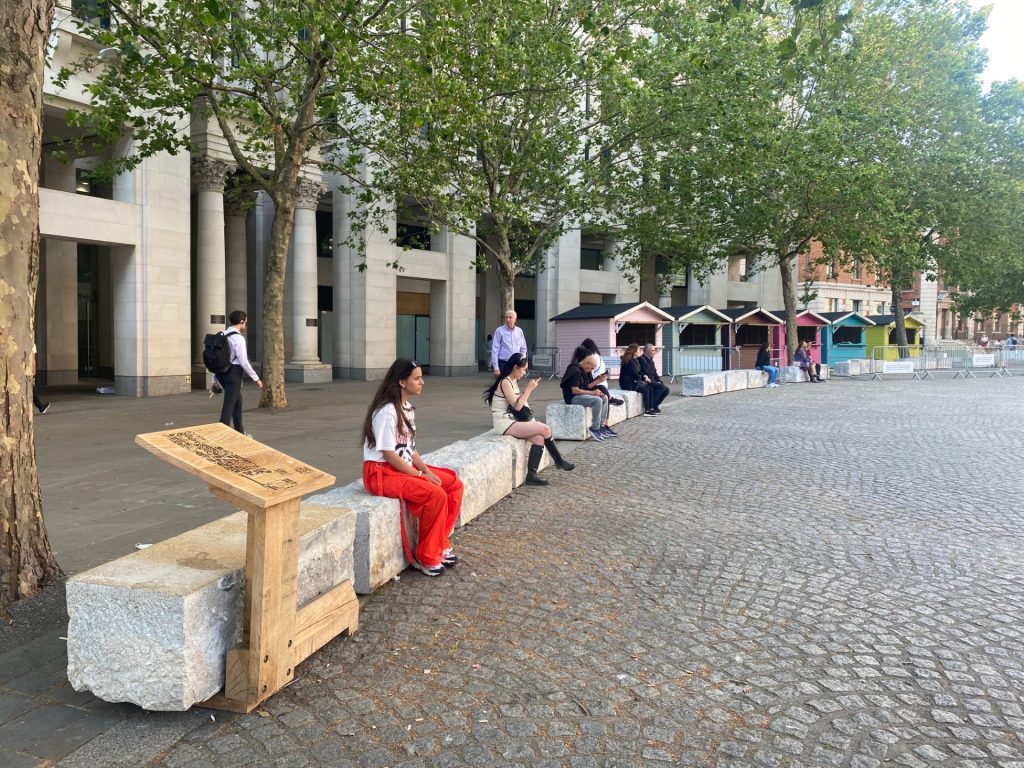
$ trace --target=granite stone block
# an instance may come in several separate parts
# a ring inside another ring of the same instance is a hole
[[[682,378],[682,395],[687,396],[705,397],[726,392],[726,379],[723,371],[709,373],[689,375]]]
[[[145,709],[183,711],[217,693],[224,685],[225,652],[239,643],[242,633],[247,514],[239,512],[74,576],[67,582],[68,628],[68,678],[77,691],[89,690],[99,698],[114,702],[131,702]],[[302,505],[299,522],[298,602],[300,606],[353,576],[352,548],[356,516],[345,506]]]
[[[586,440],[589,436],[589,428],[591,424],[591,410],[581,405],[569,405],[562,403],[551,403],[546,406],[545,421],[550,428],[555,439],[560,440]]]
[[[725,391],[728,392],[738,391],[747,389],[748,383],[748,370],[743,369],[731,370],[721,372],[725,379]]]

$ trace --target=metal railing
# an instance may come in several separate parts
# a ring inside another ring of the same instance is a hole
[[[738,367],[740,349],[736,347],[710,346],[691,346],[663,349],[662,375],[670,377],[670,381],[674,383],[676,377],[696,374],[717,372]]]
[[[978,378],[978,373],[987,373],[989,377],[1011,375],[1011,368],[1024,369],[1024,352],[1011,351],[1009,355],[1004,354],[1005,350],[983,349],[977,346],[941,344],[923,347],[915,346],[904,349],[908,353],[894,357],[892,345],[870,347],[868,360],[872,380],[881,379],[884,375],[897,374],[909,374],[915,379],[932,379],[935,374],[943,372],[952,373],[954,378]]]
[[[538,347],[533,349],[529,359],[529,364],[531,372],[543,376],[547,376],[549,380],[554,378],[560,376],[562,372],[559,365],[559,351],[557,347]]]

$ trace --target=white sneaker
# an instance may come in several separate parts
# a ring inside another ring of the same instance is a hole
[[[767,385],[768,388],[776,388],[780,385],[777,383],[772,383]]]

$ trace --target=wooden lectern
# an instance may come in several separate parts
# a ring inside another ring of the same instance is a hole
[[[358,602],[350,581],[343,582],[299,609],[297,605],[298,525],[301,496],[334,485],[335,478],[243,435],[225,425],[219,423],[138,435],[135,442],[159,457],[207,481],[211,493],[248,513],[245,574],[243,639],[240,646],[227,652],[224,691],[200,705],[246,714],[293,680],[295,666],[345,630],[351,635],[358,628]]]

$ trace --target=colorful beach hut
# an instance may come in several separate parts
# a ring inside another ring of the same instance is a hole
[[[643,345],[650,343],[659,348],[663,346],[663,327],[674,321],[671,315],[647,302],[635,303],[582,305],[551,318],[555,325],[556,343],[559,353],[559,365],[564,369],[569,363],[576,348],[587,338],[593,339],[605,360],[611,377],[617,377],[619,364],[618,359],[623,348],[632,343]],[[661,356],[656,356],[655,361],[660,373],[661,369]]]
[[[783,324],[783,320],[774,314],[759,307],[735,307],[718,310],[729,317],[731,322],[728,328],[728,340],[723,336],[723,346],[732,347],[734,352],[729,363],[726,367],[740,369],[752,369],[756,361],[757,354],[762,343],[771,343],[771,329]]]
[[[722,328],[730,324],[731,320],[727,315],[707,305],[663,307],[663,311],[674,317],[671,329],[666,331],[662,370],[670,377],[708,372],[721,371],[723,364]]]
[[[866,358],[873,359],[895,360],[906,356],[917,357],[923,344],[925,325],[922,321],[910,315],[905,316],[905,324],[909,348],[906,354],[901,355],[895,341],[896,319],[894,314],[867,317],[875,324],[865,330],[866,348]]]
[[[820,315],[829,321],[830,325],[824,328],[822,334],[822,362],[831,365],[856,359],[868,359],[865,331],[874,325],[873,321],[859,312],[825,312]]]
[[[829,321],[821,314],[806,309],[797,313],[796,318],[798,344],[808,340],[811,344],[811,355],[813,360],[818,363],[825,362],[822,358],[822,338],[823,330],[829,326]],[[771,338],[771,346],[773,358],[777,357],[780,365],[788,365],[789,361],[785,359],[786,355],[786,337],[785,310],[775,310],[771,313],[781,319],[783,324],[772,329]]]

